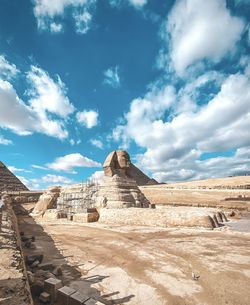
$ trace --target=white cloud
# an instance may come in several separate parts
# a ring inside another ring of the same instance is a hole
[[[244,23],[240,18],[232,16],[226,6],[226,0],[211,0],[207,1],[193,0],[178,0],[169,15],[167,22],[166,27],[163,31],[165,34],[170,36],[170,46],[171,44],[170,56],[175,70],[177,74],[182,75],[187,67],[201,60],[206,59],[217,61],[223,57],[228,51],[233,51],[236,43],[239,40],[244,27]]]
[[[70,139],[69,141],[71,146],[77,145],[81,143],[81,141],[79,138],[78,140]]]
[[[48,170],[48,168],[43,166],[33,164],[33,165],[30,166],[33,168],[43,170]]]
[[[93,110],[88,110],[90,111],[85,110],[81,112],[78,112],[76,115],[76,117],[78,122],[86,127],[90,129],[98,124],[98,112],[97,112]]]
[[[104,172],[102,171],[96,171],[87,179],[91,181],[99,182],[103,179],[104,175]]]
[[[99,167],[102,165],[101,164],[86,157],[81,155],[80,153],[75,153],[73,154],[69,154],[62,157],[60,157],[56,158],[54,162],[52,163],[47,164],[47,167],[54,170],[58,171],[62,171],[70,173],[76,173],[74,169],[76,167]]]
[[[114,66],[116,67],[112,67],[104,71],[104,78],[105,76],[103,83],[109,85],[114,88],[119,88],[120,86],[120,79],[118,71],[118,66]]]
[[[46,189],[50,186],[57,185],[61,185],[70,184],[74,183],[74,181],[66,177],[58,175],[46,174],[48,175],[43,176],[39,178],[33,178],[29,179],[25,177],[21,176],[16,176],[30,189],[38,189],[43,190],[41,189]]]
[[[26,92],[30,98],[27,104],[20,99],[17,94],[11,83],[0,79],[0,96],[1,100],[0,107],[0,127],[9,129],[20,135],[29,135],[35,132],[38,132],[61,139],[67,138],[68,133],[65,128],[66,118],[75,111],[74,107],[67,97],[67,90],[64,84],[58,75],[56,82],[51,78],[46,71],[34,66],[31,66],[31,70],[27,74],[27,78],[31,88]]]
[[[22,176],[16,175],[17,178],[27,187],[32,190],[33,189],[39,189],[40,187],[40,185],[35,181],[31,181],[34,179],[27,179],[27,178]]]
[[[18,96],[12,85],[9,82],[0,80],[0,101],[1,99],[0,108],[0,128],[7,128],[20,135],[28,135],[34,132],[38,132],[61,139],[65,139],[68,135],[67,131],[64,129],[64,125],[62,121],[49,119],[45,111],[40,111],[39,107],[33,108],[33,105],[26,105]]]
[[[46,111],[53,113],[61,117],[65,118],[74,111],[74,106],[70,102],[67,96],[67,91],[65,85],[61,80],[59,75],[56,83],[48,74],[48,73],[40,68],[31,65],[31,69],[27,75],[27,77],[31,85],[31,89],[27,92],[32,98],[30,101],[32,108],[36,110],[38,113]]]
[[[90,28],[91,23],[92,19],[92,16],[85,8],[84,12],[81,13],[77,12],[73,15],[75,20],[76,32],[80,34],[86,34]]]
[[[90,26],[90,23],[92,19],[91,11],[95,5],[96,0],[43,0],[33,0],[34,4],[34,14],[37,19],[38,29],[43,30],[50,29],[53,33],[57,32],[62,31],[62,25],[60,22],[60,26],[53,20],[63,20],[65,16],[66,11],[71,14],[75,21],[76,29],[77,33],[83,34],[87,32]]]
[[[113,7],[118,7],[125,3],[127,3],[133,6],[138,9],[141,8],[146,5],[148,1],[146,0],[109,0],[110,5]]]
[[[6,79],[9,80],[15,76],[19,73],[19,71],[15,65],[8,62],[4,56],[2,55],[0,55],[0,78]]]
[[[162,171],[158,171],[153,175],[155,179],[161,182],[172,182],[190,180],[196,180],[222,177],[244,175],[250,175],[250,147],[243,148],[237,149],[235,154],[231,157],[216,157],[204,160],[197,159],[200,153],[196,152],[190,153],[189,155],[179,159],[171,160],[171,162],[168,162]]]
[[[100,149],[103,149],[103,144],[101,140],[95,139],[91,139],[90,141],[92,145]]]
[[[53,33],[59,33],[63,31],[63,27],[62,24],[53,22],[50,24],[50,31]]]
[[[10,140],[5,138],[1,135],[0,136],[0,144],[3,145],[10,145],[14,143]]]
[[[139,7],[141,7],[147,4],[147,0],[129,0],[130,4],[138,8]]]
[[[26,170],[21,168],[17,168],[14,166],[7,166],[10,171],[15,173],[18,172],[23,172],[30,173],[31,171],[30,170]]]
[[[45,183],[62,184],[69,184],[74,182],[70,179],[66,177],[58,175],[47,174],[47,175],[42,177],[40,180],[40,181]]]
[[[249,135],[250,125],[250,80],[245,75],[239,74],[235,74],[228,77],[223,81],[219,92],[206,104],[189,109],[189,111],[183,109],[173,116],[165,116],[175,104],[176,105],[179,94],[175,95],[173,88],[167,87],[160,92],[147,94],[144,99],[136,99],[131,104],[129,112],[125,114],[126,124],[117,126],[113,133],[115,140],[122,140],[127,145],[132,139],[139,146],[146,149],[145,153],[137,156],[138,163],[139,167],[146,169],[154,174],[154,178],[167,177],[172,180],[179,176],[175,173],[180,172],[182,176],[179,178],[186,178],[196,174],[194,173],[196,168],[195,163],[203,152],[221,152],[235,148],[242,148],[250,145],[250,139]],[[174,174],[170,177],[170,173]]]

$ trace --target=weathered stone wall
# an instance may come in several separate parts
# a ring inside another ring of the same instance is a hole
[[[100,216],[99,221],[101,223],[108,223],[117,224],[146,226],[169,227],[188,227],[192,228],[199,227],[208,229],[212,229],[218,226],[218,222],[222,220],[226,220],[226,218],[217,220],[217,223],[215,223],[214,219],[220,211],[213,209],[192,208],[188,208],[168,207],[170,208],[147,209],[139,208],[117,209],[106,209],[104,208],[99,211]]]
[[[21,250],[21,244],[20,237],[17,224],[17,220],[12,208],[10,205],[4,207],[2,218],[2,224],[0,227],[0,245],[1,243],[0,252],[0,303],[3,305],[32,305],[33,303],[32,299],[27,275],[23,256]]]
[[[43,191],[21,191],[19,192],[8,192],[8,194],[12,199],[14,203],[20,204],[24,203],[37,202],[42,194],[43,194]]]
[[[93,208],[95,205],[96,200],[96,196],[98,189],[98,184],[96,183],[78,183],[80,184],[76,184],[68,186],[62,187],[59,198],[57,200],[57,208],[58,210],[67,212],[72,213],[80,213],[84,210],[88,208]]]

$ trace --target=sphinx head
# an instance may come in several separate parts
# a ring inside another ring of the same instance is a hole
[[[125,150],[117,150],[112,152],[107,156],[107,157],[103,165],[104,169],[104,172],[105,176],[114,176],[115,174],[123,176],[126,176],[131,165],[131,163],[129,155]]]

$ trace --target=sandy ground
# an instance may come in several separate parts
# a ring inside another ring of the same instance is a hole
[[[32,218],[25,216],[19,216],[20,230],[36,236],[37,252],[42,251],[45,255],[45,261],[51,261],[58,265],[62,265],[64,283],[76,288],[90,295],[103,304],[158,305],[166,304],[171,305],[250,305],[250,233],[233,231],[233,226],[214,231],[178,229],[166,229],[143,227],[101,225],[97,223],[92,224],[54,223],[50,222],[36,223]],[[243,231],[247,231],[249,219],[245,219],[248,223],[239,226]],[[192,280],[192,272],[200,276],[199,280]]]
[[[207,190],[197,189],[173,189],[165,188],[162,186],[155,186],[151,187],[145,186],[147,187],[140,187],[145,196],[153,203],[157,205],[186,206],[195,206],[214,207],[230,209],[234,209],[243,210],[250,209],[250,190],[218,190],[212,189],[214,190],[205,189]],[[235,198],[239,199],[239,195],[244,198],[241,200],[232,200]]]

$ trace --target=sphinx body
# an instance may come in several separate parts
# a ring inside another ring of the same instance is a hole
[[[126,208],[135,207],[146,208],[150,206],[149,202],[137,186],[136,181],[129,176],[129,171],[131,167],[131,163],[129,155],[126,151],[122,150],[117,150],[111,152],[107,157],[103,165],[104,171],[104,177],[100,186],[97,199],[97,207],[114,208]]]

